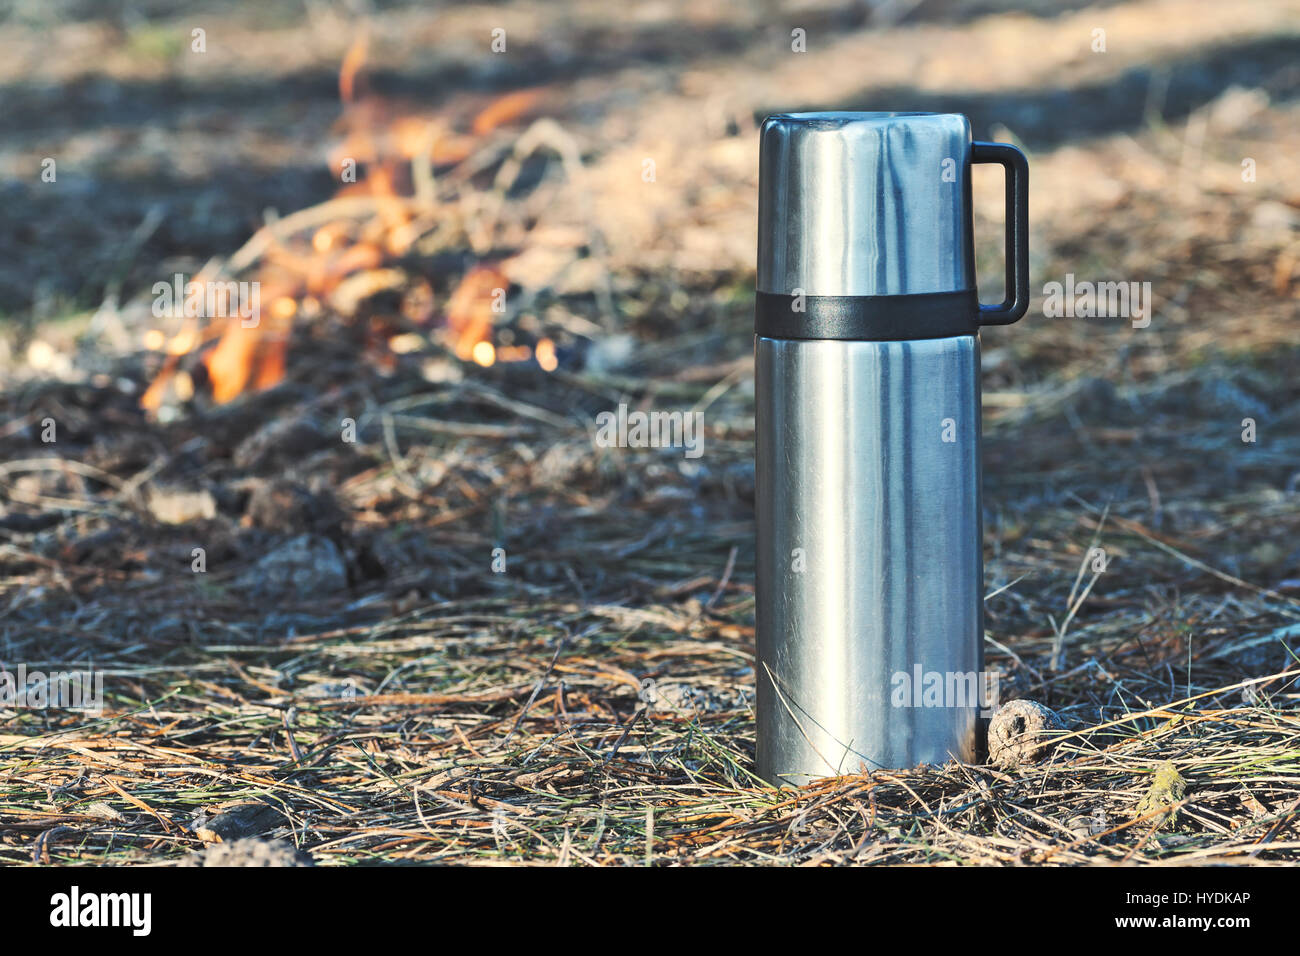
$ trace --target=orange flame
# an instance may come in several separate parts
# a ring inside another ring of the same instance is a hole
[[[204,359],[212,387],[213,399],[221,405],[232,400],[242,392],[252,376],[257,354],[259,334],[257,330],[243,328],[238,319],[232,319],[227,322],[226,330],[217,345]]]
[[[453,350],[457,357],[465,361],[472,360],[481,365],[491,365],[495,360],[495,350],[490,342],[495,304],[501,301],[510,282],[497,266],[486,264],[476,266],[467,273],[451,296],[447,306],[446,315]],[[480,348],[485,343],[488,349]]]
[[[421,205],[419,213],[399,197],[416,195],[433,210],[437,198],[427,190],[428,175],[420,179],[422,166],[452,166],[472,156],[486,135],[535,114],[546,90],[539,88],[517,90],[494,99],[472,116],[458,122],[386,101],[367,91],[364,73],[369,54],[369,37],[363,31],[347,49],[337,78],[343,111],[338,127],[342,139],[329,158],[336,175],[349,167],[365,174],[342,184],[335,197],[370,197],[379,201],[367,222],[343,216],[317,224],[302,236],[275,238],[261,254],[257,281],[261,284],[262,320],[249,328],[240,316],[188,320],[180,330],[151,329],[145,336],[146,347],[163,355],[162,365],[139,402],[144,409],[158,411],[170,393],[183,400],[193,394],[193,384],[181,363],[184,356],[206,347],[202,359],[215,403],[227,403],[246,391],[272,387],[284,378],[293,322],[320,313],[322,302],[346,317],[358,291],[387,284],[391,257],[405,254],[429,216]],[[554,343],[544,338],[535,346],[494,344],[493,323],[509,281],[498,266],[484,263],[470,269],[448,299],[445,310],[449,344],[457,357],[483,366],[535,358],[542,368],[552,371],[557,365]],[[431,290],[426,282],[427,299],[420,322],[434,315]],[[388,349],[390,360],[399,351]]]
[[[368,34],[363,31],[353,42],[345,54],[340,70],[339,81],[340,98],[344,104],[353,103],[356,90],[356,82],[367,57],[368,51]]]
[[[477,136],[483,136],[500,127],[524,118],[533,112],[544,94],[544,88],[531,88],[508,93],[498,98],[477,114],[472,123],[472,131]]]

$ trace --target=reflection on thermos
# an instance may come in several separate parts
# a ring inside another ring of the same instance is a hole
[[[1012,145],[974,143],[964,115],[904,113],[811,113],[770,116],[762,126],[756,319],[757,631],[758,772],[774,784],[801,784],[820,776],[975,758],[983,697],[979,327],[1014,322],[1027,310],[1027,165]],[[981,306],[975,287],[970,164],[1002,163],[1007,183],[1007,299],[997,306]]]

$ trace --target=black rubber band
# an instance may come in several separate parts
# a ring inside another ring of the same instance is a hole
[[[878,341],[899,341],[941,338],[976,334],[979,329],[979,304],[977,292],[973,289],[946,293],[866,296],[799,296],[762,292],[756,292],[755,334],[767,338]]]

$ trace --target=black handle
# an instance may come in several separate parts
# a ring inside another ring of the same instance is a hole
[[[1028,172],[1026,156],[1013,145],[998,143],[974,142],[972,146],[972,163],[998,163],[1004,167],[1006,195],[1006,272],[1004,301],[997,305],[980,305],[980,325],[1007,325],[1018,321],[1027,311],[1029,304],[1028,253]]]

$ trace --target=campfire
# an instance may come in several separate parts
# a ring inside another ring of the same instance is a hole
[[[144,335],[144,347],[160,355],[159,367],[140,403],[152,413],[168,402],[188,402],[204,387],[217,405],[283,381],[295,328],[327,314],[364,327],[365,352],[381,367],[391,367],[397,356],[442,348],[461,362],[479,365],[530,362],[549,372],[559,367],[559,351],[553,338],[498,328],[507,317],[506,291],[511,285],[504,260],[492,258],[490,242],[460,257],[465,264],[458,274],[436,277],[447,284],[440,295],[433,280],[408,266],[430,239],[460,227],[457,210],[440,196],[439,181],[444,177],[464,187],[502,152],[484,149],[493,135],[535,118],[546,91],[528,88],[501,95],[459,121],[410,107],[367,91],[364,71],[369,43],[364,35],[346,52],[338,79],[343,112],[335,128],[340,137],[329,155],[329,167],[342,183],[334,198],[266,224],[228,261],[208,265],[188,282],[158,283],[155,292],[166,286],[166,307],[153,309],[162,321]],[[253,290],[252,295],[232,296],[232,288]],[[362,308],[380,299],[388,309]]]

